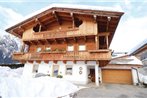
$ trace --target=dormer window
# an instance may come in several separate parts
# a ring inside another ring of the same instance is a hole
[[[33,31],[35,32],[39,32],[40,25],[38,23],[37,25],[33,27]]]
[[[75,23],[75,27],[78,27],[84,22],[78,18],[75,18],[74,25]]]
[[[44,28],[45,27],[39,24],[37,24],[37,25],[33,27],[33,31],[35,32],[39,32],[47,30]]]

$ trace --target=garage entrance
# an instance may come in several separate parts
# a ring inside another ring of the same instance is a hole
[[[111,83],[126,84],[133,84],[132,77],[132,75],[131,70],[123,69],[102,69],[102,79],[103,83]]]

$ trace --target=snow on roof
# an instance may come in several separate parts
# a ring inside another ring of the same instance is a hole
[[[14,22],[16,23],[11,25],[7,28],[11,28],[13,26],[17,25],[17,24],[26,20],[36,15],[40,14],[45,11],[54,7],[63,8],[71,8],[80,9],[87,10],[85,9],[92,10],[97,10],[108,11],[123,12],[122,9],[115,8],[109,7],[96,6],[82,5],[68,4],[52,4],[39,10],[26,16],[21,20],[19,20],[16,22]]]
[[[128,56],[128,53],[126,52],[114,52],[112,55],[112,59],[115,59],[116,58]]]
[[[146,45],[147,45],[147,39],[146,39],[140,43],[129,52],[129,55],[133,54],[139,49]]]
[[[118,58],[111,60],[109,64],[124,64],[137,65],[143,65],[141,61],[134,56],[129,56],[122,58]]]

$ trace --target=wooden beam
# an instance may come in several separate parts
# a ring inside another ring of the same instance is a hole
[[[54,39],[54,42],[57,43],[58,43],[57,39]]]
[[[99,35],[97,36],[109,36],[110,34],[110,32],[102,32],[97,34]]]
[[[65,38],[62,40],[67,43],[67,39]]]
[[[11,29],[10,33],[20,38],[22,37],[22,36],[16,33],[12,30]]]
[[[73,37],[74,41],[77,42],[77,41],[76,37]]]
[[[74,29],[75,25],[75,20],[74,15],[75,14],[71,13],[70,14],[72,18],[72,23],[73,21],[72,26]]]
[[[97,15],[93,15],[94,21],[96,24],[97,20]]]
[[[63,8],[56,8],[56,11],[63,12],[70,12],[83,15],[95,15],[104,16],[108,17],[106,16],[115,17],[119,17],[124,14],[122,13],[124,12],[116,12],[102,11],[97,11],[93,12],[92,10],[85,10],[85,11],[78,9],[80,10],[77,9],[75,10]]]
[[[35,44],[31,41],[28,42],[33,45]]]
[[[100,49],[99,48],[99,40],[97,36],[95,36],[95,38],[96,50]]]
[[[41,26],[44,27],[46,29],[48,28],[43,24],[42,24],[38,18],[35,18],[35,20],[38,24],[42,25],[39,27],[40,31],[41,31]]]
[[[24,33],[25,29],[21,27],[23,26],[19,26],[19,30],[20,28]]]
[[[74,64],[76,64],[76,60],[73,60]]]
[[[85,43],[87,39],[85,35],[84,38]]]
[[[56,64],[57,64],[57,60],[52,61]]]
[[[96,60],[96,64],[99,64],[99,62],[100,61]]]
[[[44,44],[41,40],[37,40],[40,44]]]
[[[105,36],[106,40],[106,45],[108,50],[109,44],[108,36]]]
[[[107,17],[107,24],[106,31],[108,32],[109,27],[109,23],[111,19],[111,17]]]
[[[67,61],[65,60],[63,60],[63,62],[65,65]]]
[[[33,41],[30,41],[31,44],[36,45],[37,45],[37,43]]]
[[[59,17],[55,11],[52,12],[52,13],[54,16],[56,20],[59,24],[60,26],[62,24],[59,18]]]
[[[47,44],[51,44],[50,43],[46,38],[45,41]]]

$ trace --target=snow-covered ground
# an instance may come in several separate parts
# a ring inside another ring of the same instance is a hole
[[[0,67],[0,96],[3,98],[58,98],[56,97],[70,98],[71,96],[72,95],[80,89],[75,85],[63,79],[51,77],[46,76],[42,77],[34,78],[26,78],[22,77],[22,74],[23,68],[13,69],[8,68],[10,67]]]

